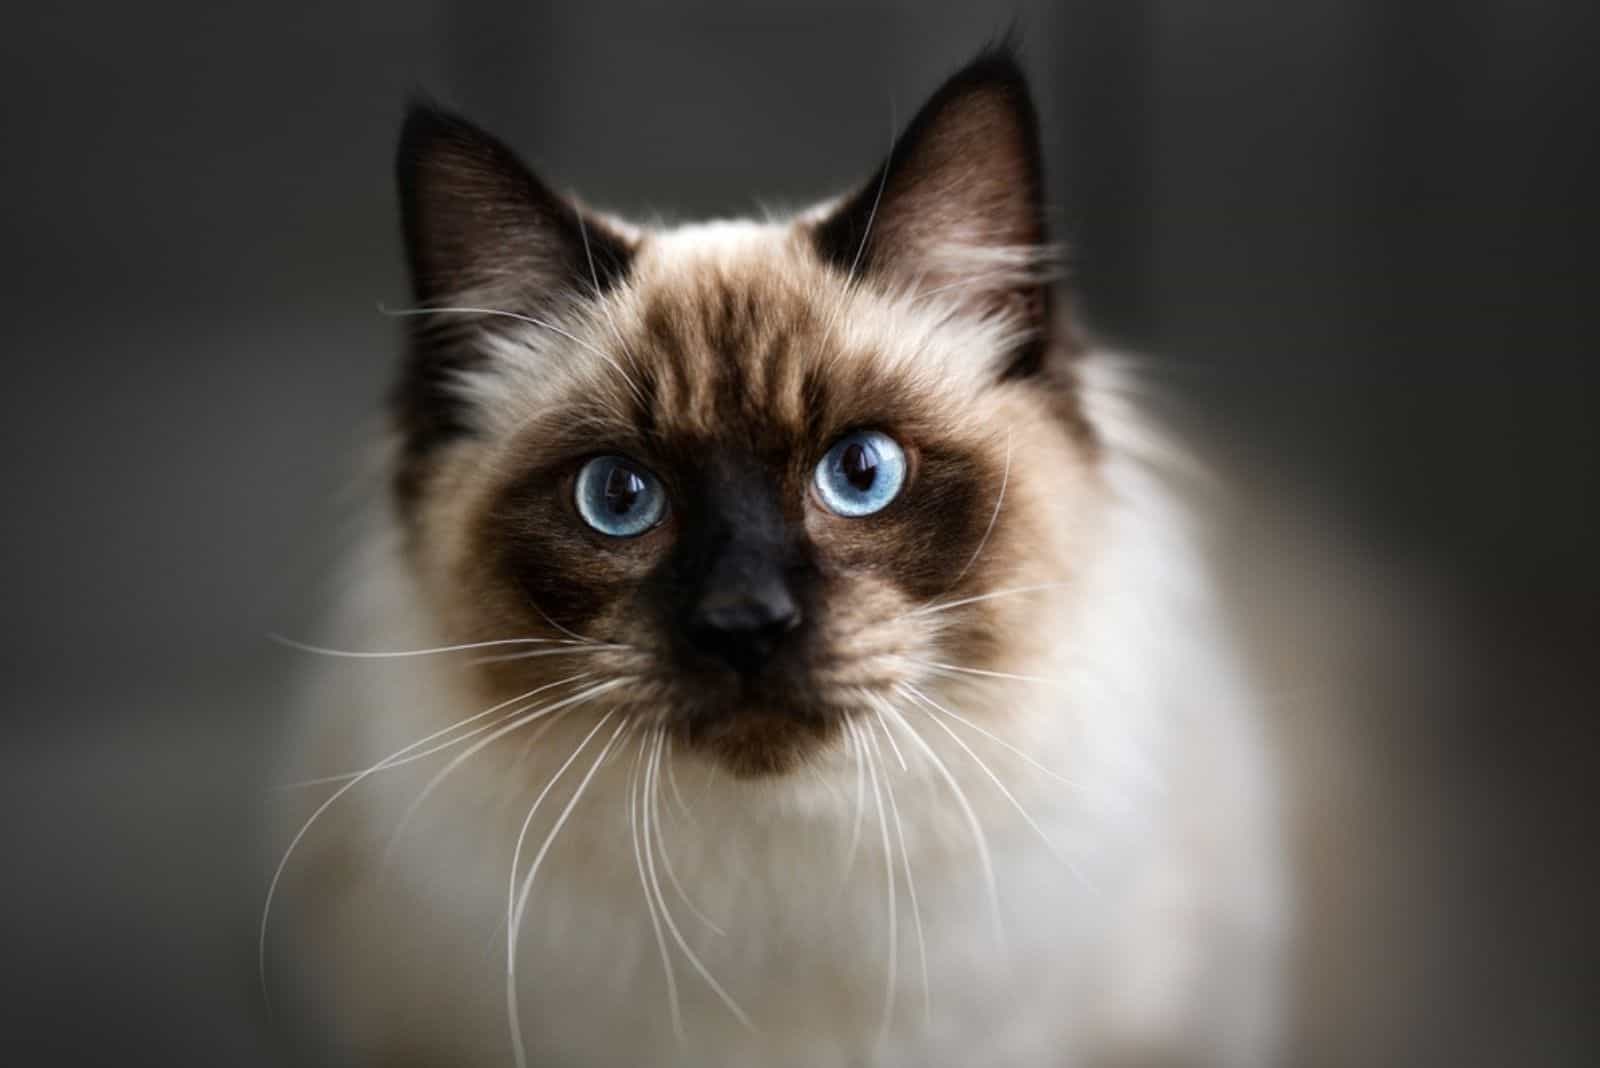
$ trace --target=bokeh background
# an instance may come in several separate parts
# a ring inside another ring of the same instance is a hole
[[[0,618],[0,995],[8,1063],[288,1064],[254,989],[254,927],[266,878],[262,837],[292,655],[264,635],[311,630],[347,529],[349,486],[393,366],[398,330],[376,307],[406,300],[390,177],[391,149],[406,93],[424,88],[503,135],[555,182],[604,207],[677,219],[801,203],[855,183],[941,77],[1016,20],[1040,100],[1058,233],[1070,243],[1085,318],[1106,338],[1149,353],[1174,418],[1196,428],[1233,479],[1241,506],[1228,535],[1235,596],[1288,698],[1273,730],[1290,756],[1308,903],[1321,919],[1305,940],[1293,1064],[1585,1065],[1600,1059],[1600,958],[1593,778],[1600,593],[1596,406],[1596,39],[1581,1],[1071,0],[1006,7],[945,2],[385,2],[344,4],[72,3],[9,12],[0,31],[0,423],[6,611]]]

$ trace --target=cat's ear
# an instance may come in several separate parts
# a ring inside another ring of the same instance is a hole
[[[814,225],[813,240],[824,260],[853,276],[874,275],[894,286],[922,293],[939,292],[966,313],[1012,317],[1024,338],[1008,372],[1025,372],[1037,365],[1051,326],[1050,289],[1046,273],[1051,261],[1043,203],[1043,180],[1037,116],[1026,79],[1009,47],[988,51],[946,81],[895,140],[886,161],[864,185]]]
[[[397,149],[396,170],[404,237],[415,297],[424,306],[469,295],[480,301],[494,300],[502,310],[520,310],[608,288],[626,273],[631,257],[630,243],[597,220],[583,216],[576,204],[554,193],[501,142],[460,117],[418,101],[410,107]]]
[[[443,443],[471,432],[473,418],[460,388],[462,373],[481,366],[487,357],[481,334],[523,317],[557,314],[561,307],[607,290],[626,276],[633,256],[630,241],[547,187],[504,144],[459,117],[418,102],[409,109],[398,146],[396,168],[404,239],[417,309],[454,309],[410,317],[410,348],[391,400],[402,445],[395,485],[399,501],[408,507],[417,499],[432,452]],[[467,308],[509,313],[510,318],[472,311]]]

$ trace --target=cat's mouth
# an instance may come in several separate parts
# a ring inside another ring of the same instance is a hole
[[[801,765],[807,757],[836,737],[841,728],[838,719],[818,717],[798,718],[762,710],[715,718],[691,720],[685,729],[691,746],[710,755],[734,774],[752,778],[786,773]]]
[[[887,700],[901,676],[878,655],[856,654],[844,658],[812,651],[808,656],[778,657],[762,671],[745,673],[702,668],[657,674],[650,689],[655,696],[653,712],[665,721],[681,743],[738,776],[754,778],[788,773],[825,751],[839,745],[852,718],[871,714],[877,700]]]
[[[753,778],[787,773],[802,764],[810,755],[838,739],[846,711],[822,704],[803,704],[791,698],[748,698],[734,702],[703,705],[688,711],[681,721],[682,736],[689,746],[708,755],[736,775]]]

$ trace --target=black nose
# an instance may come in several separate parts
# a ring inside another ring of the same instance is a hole
[[[801,620],[801,610],[786,585],[774,576],[764,582],[708,590],[697,603],[689,619],[688,638],[699,653],[722,661],[742,673],[754,672],[772,657],[786,635],[797,627]]]

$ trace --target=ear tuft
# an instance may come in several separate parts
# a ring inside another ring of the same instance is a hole
[[[1052,261],[1043,209],[1043,179],[1037,115],[1027,81],[1009,43],[986,50],[942,85],[895,140],[887,160],[869,180],[814,227],[813,240],[818,253],[837,269],[917,292],[943,291],[963,313],[1016,319],[1028,339],[1006,371],[1029,370],[1037,362],[1051,324],[1049,283],[1045,275]]]

